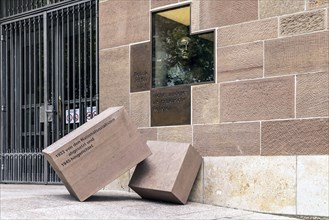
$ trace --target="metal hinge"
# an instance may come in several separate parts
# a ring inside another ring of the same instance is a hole
[[[4,170],[4,164],[1,164],[1,170]]]
[[[0,40],[3,41],[4,39],[3,35],[1,35]]]
[[[1,106],[1,111],[4,112],[6,112],[6,106],[4,105]]]

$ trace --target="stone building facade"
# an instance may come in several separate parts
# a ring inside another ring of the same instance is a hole
[[[138,126],[141,133],[149,140],[184,142],[192,143],[203,157],[203,164],[191,193],[190,200],[203,203],[263,212],[306,215],[329,216],[329,39],[329,2],[324,0],[138,0],[101,0],[99,4],[100,76],[100,111],[112,106],[124,106]],[[131,51],[135,45],[151,42],[151,26],[152,12],[184,5],[191,4],[191,31],[196,32],[214,30],[216,42],[215,69],[215,83],[191,85],[191,123],[186,125],[172,126],[151,126],[151,90],[134,92],[130,90],[131,60],[137,55]],[[129,190],[128,183],[131,173],[127,173],[106,188]]]

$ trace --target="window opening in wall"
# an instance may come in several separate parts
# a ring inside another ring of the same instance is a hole
[[[190,15],[190,6],[185,6],[179,8],[153,13],[152,32],[152,71],[153,75],[152,86],[153,88],[160,87],[175,86],[176,85],[201,83],[214,81],[214,32],[190,35],[190,26],[191,22]]]

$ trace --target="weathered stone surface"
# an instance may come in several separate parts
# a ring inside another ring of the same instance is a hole
[[[280,15],[293,13],[301,11],[303,11],[305,6],[305,1],[303,0],[259,0],[259,10],[260,18],[263,18],[276,16]]]
[[[193,17],[194,22],[192,22],[194,26],[200,29],[205,29],[224,26],[240,23],[252,20],[258,20],[258,0],[238,0],[234,1],[230,0],[222,0],[218,1],[197,1],[193,2],[192,7],[198,7],[191,10],[198,13],[195,15],[199,15],[199,23],[197,17]],[[197,22],[197,24],[194,23]]]
[[[298,156],[297,159],[297,215],[306,215],[325,216],[329,217],[329,158],[328,154],[323,156]]]
[[[129,184],[130,176],[130,172],[128,171],[124,173],[124,174],[117,178],[112,182],[104,187],[105,190],[120,190],[129,191],[128,182]]]
[[[192,143],[192,126],[188,125],[184,126],[180,126],[164,127],[159,127],[158,130],[158,140],[161,141],[177,142],[184,143]]]
[[[329,116],[329,72],[323,72],[325,73],[320,73],[301,75],[297,75],[297,83],[296,104],[296,114],[298,118],[307,117],[314,117]]]
[[[171,87],[155,88],[151,90],[151,125],[154,126],[184,125],[191,123],[191,85],[184,86],[175,86]]]
[[[192,86],[192,123],[194,124],[217,123],[219,122],[219,94],[218,96],[219,85],[217,84],[208,84],[206,85]]]
[[[82,201],[86,199],[133,167],[151,154],[150,150],[147,146],[145,140],[142,139],[135,126],[130,120],[126,112],[123,107],[114,107],[104,111],[92,120],[84,124],[43,150],[44,155],[61,179],[71,195]]]
[[[157,139],[157,128],[139,128],[138,130],[143,138],[146,140],[152,140],[156,141]]]
[[[151,0],[151,7],[154,8],[164,6],[171,4],[178,3],[178,0]]]
[[[152,152],[152,155],[142,162],[138,164],[129,183],[129,187],[130,187],[143,198],[165,201],[184,204],[186,203],[196,177],[202,162],[202,158],[194,148],[190,144],[184,143],[163,142],[155,141],[148,141],[147,143]]]
[[[101,102],[100,103],[101,112],[109,107],[120,106],[124,106],[127,111],[129,111],[129,47],[121,47],[117,48],[108,50],[101,50],[99,56],[100,62],[99,73],[100,95]]]
[[[272,19],[259,20],[251,22],[240,24],[224,27],[218,29],[218,45],[219,47],[238,44],[256,41],[270,39],[278,37],[278,18],[270,18]]]
[[[222,48],[218,48],[218,67],[217,69],[218,73],[217,77],[217,81],[221,82],[226,81],[232,81],[241,79],[256,78],[261,78],[263,75],[263,42],[256,42],[258,43],[253,43],[235,46],[231,46]]]
[[[148,90],[147,92],[143,92],[133,93],[130,94],[130,114],[131,118],[135,123],[138,127],[149,127],[150,125],[150,93]]]
[[[296,157],[276,157],[245,156],[241,157],[204,157],[204,182],[205,186],[204,193],[204,197],[205,203],[213,204],[226,207],[232,207],[242,209],[264,212],[292,214],[296,214]]]
[[[131,45],[130,58],[130,91],[133,92],[145,91],[150,90],[151,87],[152,69],[151,54],[152,46],[150,42],[146,42],[146,43]]]
[[[325,28],[325,16],[326,18],[325,10],[316,10],[318,11],[307,12],[288,16],[282,17],[280,19],[280,35],[283,36],[298,34],[307,33],[315,31],[324,30]]]
[[[243,123],[208,125],[193,125],[193,144],[195,148],[199,151],[202,156],[227,156],[250,155],[260,155],[260,125],[257,121],[257,123]]]
[[[145,41],[150,39],[150,34],[149,29],[150,25],[149,18],[149,11],[150,7],[149,0],[125,0],[123,1],[109,1],[103,2],[99,4],[99,39],[100,49],[110,48],[131,43]]]
[[[329,7],[329,1],[327,0],[307,0],[307,9],[321,8],[328,7]]]
[[[294,117],[294,77],[283,77],[267,79],[243,81],[244,82],[224,83],[220,85],[220,122],[231,121],[240,121],[261,120],[272,119],[289,118]]]
[[[272,76],[304,73],[313,72],[328,71],[329,62],[328,64],[329,56],[329,31],[324,31],[326,32],[321,32],[299,36],[290,37],[267,41],[265,43],[265,76]]]
[[[262,122],[261,137],[262,155],[314,155],[329,154],[329,118],[325,119],[311,119],[297,120],[275,121]]]

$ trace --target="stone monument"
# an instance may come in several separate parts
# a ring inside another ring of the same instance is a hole
[[[43,150],[44,155],[59,176],[70,193],[79,200],[83,201],[95,193],[146,158],[152,153],[137,131],[136,126],[132,123],[123,107],[114,107],[106,110],[90,121],[86,123]]]

